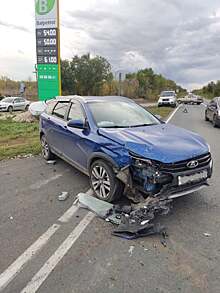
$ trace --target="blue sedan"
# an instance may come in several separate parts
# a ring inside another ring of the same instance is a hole
[[[46,160],[58,156],[89,176],[91,187],[98,198],[110,202],[114,201],[125,193],[134,195],[139,194],[143,196],[155,196],[173,198],[194,192],[207,185],[207,180],[212,176],[212,160],[209,147],[205,140],[197,134],[164,122],[128,98],[120,97],[92,97],[69,96],[56,98],[49,103],[45,112],[41,114],[40,123],[40,136],[43,155]]]

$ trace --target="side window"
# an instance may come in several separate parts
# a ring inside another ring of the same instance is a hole
[[[58,102],[53,111],[53,115],[58,117],[62,119],[64,119],[65,115],[69,105],[69,102]]]
[[[80,104],[76,103],[72,103],[68,116],[68,121],[71,120],[79,120],[83,121],[85,120],[85,116],[83,112],[82,107],[81,108]]]
[[[47,107],[45,111],[47,114],[51,115],[55,106],[57,102],[58,101],[50,101],[48,102],[47,103]]]
[[[15,98],[17,99],[14,99],[14,103],[19,103],[19,101],[20,103],[19,98]]]

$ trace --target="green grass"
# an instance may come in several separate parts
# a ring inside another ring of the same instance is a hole
[[[6,120],[1,120],[0,123],[0,160],[13,157],[19,155],[34,154],[39,154],[40,150],[39,133],[39,129],[38,122],[30,123],[13,122],[10,118]]]
[[[175,108],[169,107],[160,107],[155,106],[151,107],[146,108],[155,115],[160,115],[163,120],[165,120],[171,113],[174,109]]]

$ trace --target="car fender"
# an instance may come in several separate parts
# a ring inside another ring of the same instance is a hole
[[[93,161],[100,159],[102,159],[106,161],[111,164],[114,168],[118,170],[120,169],[118,164],[108,155],[104,153],[100,152],[94,152],[94,154],[93,152],[89,158],[88,157],[87,165],[87,169],[89,170],[91,165]]]
[[[11,108],[12,106],[13,111],[14,109],[13,104],[9,104],[7,107],[7,112],[10,106]]]

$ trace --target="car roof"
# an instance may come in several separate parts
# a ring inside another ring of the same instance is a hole
[[[85,103],[92,102],[109,101],[129,101],[131,102],[132,100],[128,98],[120,96],[85,96],[72,95],[68,96],[60,96],[56,97],[56,100],[62,101],[66,101],[77,100]]]
[[[12,96],[11,97],[7,97],[5,98],[17,99],[15,98],[20,98],[25,99],[22,97],[16,96]]]

